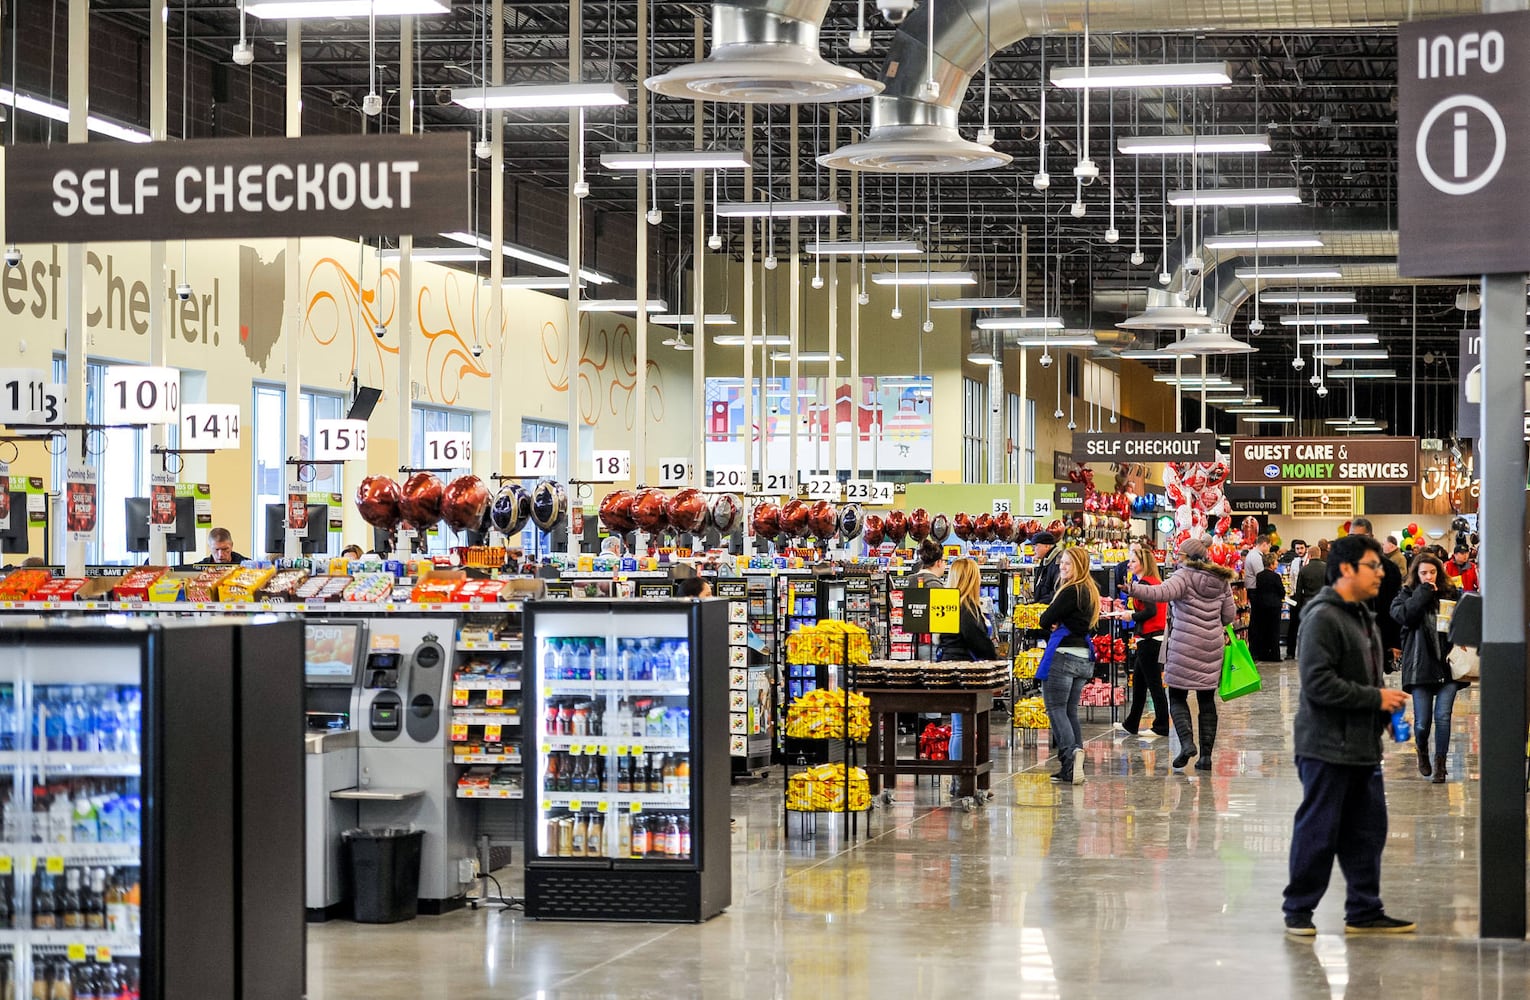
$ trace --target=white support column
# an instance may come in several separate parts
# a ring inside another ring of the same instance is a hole
[[[285,255],[285,288],[286,320],[284,329],[286,457],[300,458],[301,437],[300,416],[301,373],[300,365],[303,318],[300,255],[301,240],[288,237]],[[286,135],[290,138],[300,137],[302,131],[301,60],[301,19],[289,19],[287,23],[286,68],[285,94],[286,98]],[[284,532],[286,557],[293,558],[300,554],[300,540],[295,531]],[[285,497],[287,482],[294,480],[300,470],[294,466],[284,466],[283,491]],[[266,553],[253,553],[262,557]]]
[[[412,262],[413,234],[402,234],[399,240],[399,286],[396,311],[397,317],[395,333],[399,347],[397,384],[399,395],[397,444],[399,465],[413,465],[412,444],[412,324],[414,296]],[[400,85],[399,89],[400,111],[399,131],[403,135],[412,135],[413,73],[414,16],[405,15],[400,17]],[[379,262],[379,286],[381,277],[381,266]],[[348,494],[350,484],[346,483]]]
[[[503,149],[504,114],[491,110],[490,142],[490,217],[489,221],[490,251],[486,346],[490,375],[490,436],[488,462],[474,466],[491,473],[503,470],[506,450],[517,438],[506,436],[504,375],[509,337],[504,319],[504,256],[500,250],[504,241],[505,190]],[[504,83],[504,0],[491,0],[490,22],[491,58],[490,69],[492,86]]]
[[[147,25],[150,52],[149,91],[150,137],[157,142],[165,140],[168,128],[167,77],[168,26],[166,19],[166,0],[151,0]],[[163,241],[154,241],[149,244],[149,365],[163,368],[168,364],[166,309],[169,291],[165,268],[166,246]],[[168,441],[165,425],[154,425],[149,428],[149,468],[154,472],[177,466],[170,456],[153,454],[153,449],[165,447]],[[150,531],[148,561],[154,565],[166,565],[166,535]]]
[[[755,259],[754,220],[745,217],[742,253],[741,301],[744,342],[742,368],[743,390],[743,448],[745,459],[746,478],[744,493],[752,492],[753,475],[756,467],[754,437],[755,410],[754,359],[754,341],[756,332],[754,309],[754,275]],[[743,109],[744,147],[748,160],[752,163],[754,144],[753,104],[744,104]],[[746,167],[743,176],[743,199],[747,202],[753,200],[753,167]],[[752,538],[752,525],[746,517],[745,540]]]
[[[705,171],[696,169],[693,173],[693,225],[692,229],[693,253],[692,397],[696,408],[691,454],[691,487],[704,485],[705,442],[708,413],[705,386],[705,355],[707,350],[705,289],[706,231]],[[704,149],[705,103],[697,100],[694,104],[693,149]],[[699,61],[705,56],[703,19],[698,16],[693,19],[695,58]]]
[[[859,409],[862,391],[860,364],[860,337],[863,308],[860,304],[860,296],[865,290],[862,284],[863,269],[857,267],[857,258],[847,258],[847,264],[855,276],[852,280],[852,298],[850,328],[850,351],[849,370],[851,411],[850,478],[860,478],[860,451]],[[861,184],[859,178],[852,177],[851,190],[851,218],[852,240],[864,241],[864,226],[861,218],[860,199]]]
[[[1031,405],[1028,395],[1028,350],[1022,347],[1018,355],[1020,412],[1019,417],[1019,440],[1013,444],[1021,452],[1019,481],[1022,486],[1029,485],[1034,481],[1034,468],[1028,454],[1028,445],[1032,431],[1030,417]],[[1020,275],[1018,291],[1023,311],[1027,302],[1028,288],[1028,225],[1021,225]],[[1029,517],[1029,511],[1024,511],[1025,515]]]
[[[86,346],[88,335],[85,322],[85,244],[72,243],[67,246],[65,351],[66,357],[66,421],[71,424],[83,424],[86,419]],[[87,142],[89,55],[89,0],[69,0],[68,13],[68,119],[67,136],[70,143]],[[65,569],[68,576],[83,576],[86,554],[85,542],[67,541],[65,547]],[[84,430],[66,432],[67,453],[65,467],[83,465]],[[64,494],[64,483],[58,483],[53,486]]]
[[[635,322],[636,336],[636,380],[634,405],[634,439],[631,468],[634,484],[647,480],[647,414],[646,397],[648,386],[647,366],[648,360],[648,235],[649,225],[647,221],[649,172],[641,169],[637,172],[635,290],[639,306]],[[649,74],[647,41],[649,17],[649,0],[637,0],[637,80],[646,80]],[[646,86],[638,85],[637,90],[637,151],[643,152],[649,149],[646,127],[650,97]],[[676,302],[676,313],[683,312]],[[699,335],[700,326],[692,326]]]
[[[800,220],[793,214],[789,227],[790,249],[789,302],[790,306],[788,384],[785,405],[790,418],[789,457],[790,492],[795,496],[799,478],[800,399],[799,394],[800,364],[801,308]],[[789,117],[790,199],[795,202],[800,196],[799,135],[799,105],[793,104],[790,108]]]
[[[580,272],[582,265],[582,222],[581,201],[572,190],[579,179],[582,151],[582,111],[574,108],[569,115],[569,187],[567,211],[569,280],[567,302],[567,351],[565,357],[565,376],[567,387],[567,428],[568,454],[565,460],[568,479],[580,478],[580,420],[578,382],[580,343]],[[569,54],[569,82],[578,83],[582,76],[582,2],[570,3]],[[566,546],[569,556],[577,555],[579,545],[570,520]],[[580,503],[574,488],[569,488],[569,504]]]

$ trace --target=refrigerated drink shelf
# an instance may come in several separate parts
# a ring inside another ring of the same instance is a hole
[[[690,795],[669,795],[645,793],[611,793],[589,792],[576,793],[560,792],[541,792],[540,799],[544,808],[563,807],[575,810],[587,807],[597,807],[601,802],[611,806],[630,807],[637,804],[642,809],[669,810],[690,810]]]
[[[687,697],[691,694],[688,682],[663,682],[614,680],[588,681],[551,680],[543,682],[542,694],[546,697],[581,696],[602,692],[614,692],[634,696],[652,696]]]
[[[453,763],[460,765],[522,765],[522,759],[519,753],[510,754],[459,754],[453,756]]]
[[[124,753],[37,751],[2,751],[0,755],[0,767],[21,765],[24,761],[30,765],[48,771],[66,770],[78,772],[87,770],[99,774],[120,773],[135,775],[139,773],[140,757],[136,754]]]
[[[46,843],[0,843],[0,858],[11,859],[36,859],[40,861],[52,857],[57,857],[71,863],[102,863],[137,866],[140,862],[140,849],[138,843],[88,842],[50,842]],[[23,860],[20,867],[27,867]]]
[[[486,789],[464,788],[459,787],[456,792],[456,797],[466,799],[472,798],[481,799],[506,799],[519,800],[524,798],[524,792],[519,789]]]
[[[93,955],[98,948],[108,948],[113,956],[132,957],[138,955],[139,943],[137,936],[110,931],[93,931],[76,929],[58,930],[0,930],[0,949],[9,948],[18,944],[25,944],[36,947],[65,948],[75,945],[82,945],[90,949]]]
[[[545,750],[568,750],[573,747],[582,747],[587,755],[591,753],[591,747],[598,755],[604,755],[614,748],[618,756],[637,755],[649,752],[667,753],[671,752],[688,753],[693,749],[688,738],[654,737],[600,737],[578,736],[545,736],[541,742]]]

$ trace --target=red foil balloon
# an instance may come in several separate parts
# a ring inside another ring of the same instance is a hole
[[[993,529],[995,537],[1002,542],[1011,542],[1015,536],[1015,521],[1010,513],[1001,513],[993,517]]]
[[[821,539],[831,539],[838,534],[838,520],[836,506],[828,501],[820,500],[813,503],[809,509],[808,516],[808,526],[811,535]]]
[[[754,508],[752,519],[752,531],[756,536],[767,539],[774,539],[780,532],[779,520],[782,509],[776,503],[767,501],[759,504]]]
[[[868,548],[874,548],[881,545],[884,539],[884,522],[881,516],[874,514],[865,516],[863,535]]]
[[[887,540],[900,544],[905,538],[908,528],[908,517],[904,511],[895,509],[888,512],[884,522],[884,530]]]
[[[991,514],[983,513],[976,518],[974,525],[974,530],[978,539],[982,541],[992,541],[994,536],[993,527],[993,519]]]
[[[444,489],[441,509],[443,518],[450,527],[459,532],[480,530],[491,501],[489,491],[477,476],[467,475],[454,480]]]
[[[659,489],[647,488],[637,492],[632,504],[631,513],[636,526],[646,532],[655,533],[663,531],[670,524],[668,499]]]
[[[359,485],[355,499],[358,510],[365,522],[374,527],[391,530],[397,527],[401,519],[400,509],[401,491],[395,480],[385,476],[366,476]]]
[[[626,533],[635,530],[636,525],[632,518],[632,506],[635,494],[627,490],[619,490],[608,494],[601,501],[598,514],[601,523],[609,532]]]
[[[693,488],[684,488],[675,493],[669,502],[669,522],[678,531],[686,533],[696,532],[705,525],[707,516],[707,505],[705,496],[698,490]]]
[[[908,536],[916,542],[922,541],[930,534],[931,526],[930,516],[923,507],[917,508],[908,515],[908,526],[907,530]]]
[[[419,472],[410,476],[403,487],[399,509],[403,518],[422,531],[434,526],[441,518],[442,501],[445,487],[437,477],[431,473]]]
[[[974,532],[974,527],[972,519],[967,513],[961,512],[954,515],[952,522],[953,529],[957,537],[965,542],[972,539]]]
[[[802,500],[794,499],[789,501],[781,508],[780,521],[781,533],[790,538],[799,539],[807,536],[810,505]]]

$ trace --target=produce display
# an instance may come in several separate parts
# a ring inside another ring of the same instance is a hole
[[[356,505],[362,517],[369,525],[386,530],[396,529],[402,517],[400,509],[402,494],[396,481],[386,476],[366,476],[359,485],[356,495]]]
[[[830,763],[816,766],[792,775],[788,780],[786,802],[788,810],[799,812],[839,812],[847,807],[847,787],[845,765],[841,763]],[[861,767],[850,769],[848,787],[848,807],[850,811],[862,811],[870,808],[871,802],[869,781],[866,773]]]
[[[825,620],[815,624],[803,626],[787,637],[787,662],[792,665],[811,664],[838,664],[846,653],[845,637],[848,636],[849,665],[865,665],[870,659],[870,637],[865,629],[850,623],[834,620]]]
[[[491,505],[491,498],[487,488],[477,476],[467,475],[454,480],[444,489],[441,507],[442,516],[449,527],[460,532],[486,530],[486,516]]]
[[[1016,700],[1014,711],[1014,727],[1028,729],[1049,729],[1051,725],[1042,700],[1040,696]]]
[[[402,518],[419,531],[424,531],[439,523],[445,487],[438,477],[430,473],[420,472],[410,476],[403,486],[398,508]]]
[[[794,738],[823,739],[840,739],[845,737],[846,719],[846,692],[841,689],[816,689],[803,694],[787,706],[785,735]],[[870,730],[869,698],[852,692],[849,696],[849,740],[862,743],[868,738]]]

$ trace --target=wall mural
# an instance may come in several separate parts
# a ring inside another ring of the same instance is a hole
[[[460,401],[465,379],[490,379],[486,358],[503,351],[508,327],[508,309],[501,309],[500,330],[490,329],[490,304],[487,296],[480,296],[482,284],[475,275],[448,269],[440,288],[430,284],[421,287],[416,298],[416,324],[427,342],[424,362],[426,391],[432,401],[453,406]],[[475,358],[472,351],[475,345],[481,346],[483,357]],[[464,319],[469,326],[464,330],[460,324]]]
[[[621,418],[629,431],[635,428],[637,379],[636,333],[626,320],[587,314],[581,314],[577,389],[580,420],[592,427],[605,415]],[[544,322],[541,330],[543,367],[548,385],[559,393],[568,391],[566,364],[567,339],[562,336],[556,322]],[[665,414],[664,375],[658,364],[650,358],[647,362],[648,419],[654,423],[662,422]],[[608,329],[605,323],[615,323],[614,328]]]
[[[344,340],[349,339],[350,357],[348,367],[366,384],[384,384],[388,357],[397,358],[398,344],[377,337],[372,329],[380,322],[391,327],[396,312],[398,272],[392,268],[382,270],[374,287],[369,290],[337,258],[326,256],[313,263],[305,287],[304,331],[321,347],[343,349]],[[379,309],[385,301],[386,311]]]

